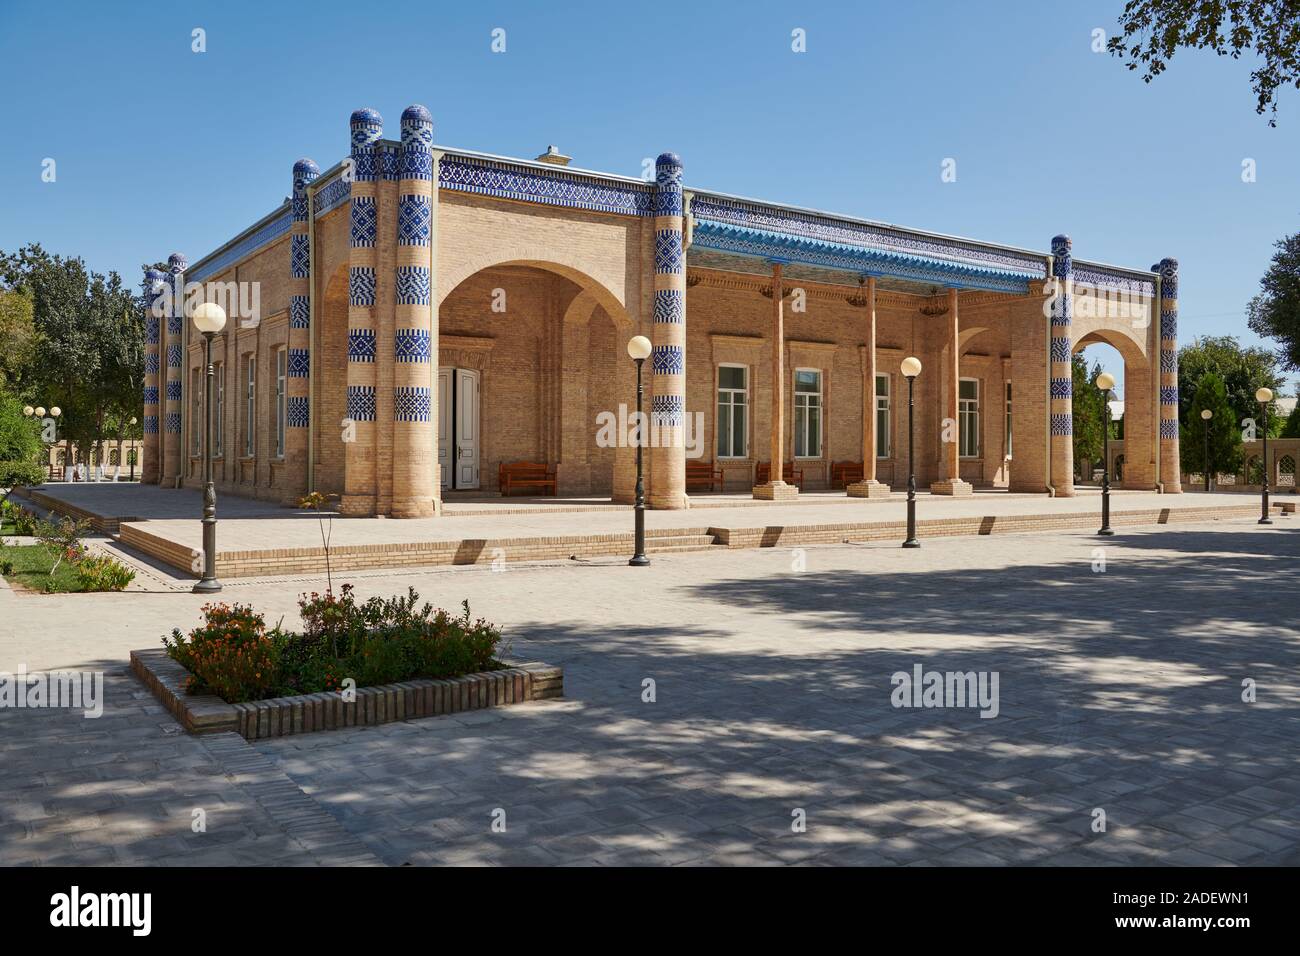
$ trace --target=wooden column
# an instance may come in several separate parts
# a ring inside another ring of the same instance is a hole
[[[862,363],[863,391],[862,413],[863,417],[862,441],[863,471],[862,480],[847,486],[847,496],[869,498],[888,498],[891,492],[890,488],[876,480],[876,403],[875,386],[877,371],[876,342],[876,278],[872,276],[866,279],[865,291],[867,300],[866,311],[864,358]]]
[[[784,351],[783,279],[781,262],[773,262],[771,294],[773,310],[772,363],[770,438],[769,454],[770,458],[769,482],[754,486],[752,493],[754,498],[766,500],[788,500],[798,497],[798,488],[783,481],[784,447],[784,392],[785,374]]]
[[[948,294],[948,306],[947,325],[944,337],[945,357],[942,373],[946,390],[946,399],[940,438],[943,451],[941,462],[944,477],[931,485],[931,493],[958,496],[970,495],[973,491],[972,485],[960,479],[960,443],[959,386],[960,378],[958,290],[950,287]]]

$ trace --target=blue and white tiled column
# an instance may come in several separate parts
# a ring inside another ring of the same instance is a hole
[[[342,514],[368,516],[375,512],[377,489],[376,454],[377,380],[376,369],[377,347],[376,297],[377,183],[380,171],[377,145],[382,136],[382,116],[370,108],[354,111],[350,123],[353,182],[351,187],[347,375],[347,416],[352,424],[345,434],[345,490],[339,506]]]
[[[1158,265],[1160,280],[1160,340],[1159,401],[1160,409],[1159,430],[1160,470],[1159,479],[1166,493],[1181,493],[1181,486],[1179,436],[1179,408],[1177,334],[1178,306],[1178,261],[1173,258],[1163,258]]]
[[[292,174],[291,226],[290,239],[290,307],[288,337],[285,451],[289,481],[299,490],[306,490],[308,441],[311,416],[310,403],[311,348],[310,307],[311,286],[308,188],[319,176],[319,166],[305,157],[294,164]]]
[[[140,480],[142,484],[158,484],[161,474],[160,421],[160,382],[164,380],[161,371],[161,341],[163,324],[166,320],[165,303],[166,276],[160,270],[150,268],[144,271],[143,289],[145,308],[145,360],[142,417],[143,457]]]
[[[188,263],[184,255],[174,252],[169,256],[168,267],[171,304],[165,319],[165,379],[163,399],[163,442],[162,485],[166,487],[179,487],[185,473],[182,434],[184,335],[185,312],[184,307],[184,273]]]
[[[393,484],[391,514],[395,517],[429,517],[439,512],[440,482],[435,479],[437,435],[437,396],[433,386],[433,367],[437,354],[437,336],[432,307],[433,123],[428,109],[414,104],[402,112],[396,238],[393,379]]]
[[[1052,310],[1050,332],[1050,479],[1057,496],[1069,497],[1074,495],[1072,396],[1072,359],[1071,336],[1072,310],[1072,244],[1069,236],[1059,235],[1053,238],[1051,244],[1053,277],[1057,281],[1056,298]]]
[[[684,219],[681,160],[674,154],[667,152],[658,157],[656,165],[656,189],[654,197],[654,284],[653,349],[650,363],[651,425],[658,443],[649,449],[651,462],[648,503],[651,508],[686,508],[684,428],[685,421],[686,267],[683,226]]]

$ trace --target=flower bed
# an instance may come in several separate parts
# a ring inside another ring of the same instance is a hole
[[[332,692],[422,678],[446,679],[503,668],[496,655],[502,638],[498,629],[481,619],[471,620],[467,601],[458,617],[420,601],[413,587],[406,595],[356,602],[351,585],[344,584],[339,594],[306,594],[298,601],[304,626],[300,633],[267,627],[263,616],[244,604],[204,606],[205,622],[184,636],[179,629],[163,640],[168,655],[188,672],[187,691],[193,694],[210,694],[232,704],[289,696]]]

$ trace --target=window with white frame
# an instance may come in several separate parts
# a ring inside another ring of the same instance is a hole
[[[822,374],[820,370],[806,369],[796,369],[794,375],[794,457],[799,458],[820,458],[822,453],[822,419],[823,411]]]
[[[875,378],[875,425],[876,457],[881,458],[890,458],[890,414],[891,410],[890,401],[890,376],[886,374],[878,374]]]
[[[250,354],[246,358],[246,384],[244,434],[245,443],[244,452],[246,457],[254,457],[256,448],[255,442],[256,388],[256,357]]]
[[[285,431],[287,419],[287,349],[282,347],[276,350],[275,408],[274,419],[276,448],[275,457],[282,458],[285,454]]]
[[[214,408],[213,431],[213,457],[222,457],[224,449],[223,437],[224,431],[224,366],[221,362],[214,365]]]
[[[1005,458],[1012,459],[1012,385],[1010,381],[1005,382],[1005,419],[1004,423],[1005,443]]]
[[[964,457],[979,457],[979,380],[963,378],[959,382],[959,456]]]
[[[745,458],[747,453],[748,369],[744,365],[722,364],[718,369],[717,410],[717,458]]]

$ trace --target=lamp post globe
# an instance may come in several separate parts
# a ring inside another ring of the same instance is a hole
[[[35,412],[35,408],[29,405],[23,408],[23,412],[24,416],[28,417],[32,417]]]
[[[34,413],[36,417],[41,418],[45,417],[46,410],[43,406],[39,406],[35,408]]]
[[[54,406],[49,409],[49,416],[56,418],[61,415],[61,410],[58,406]]]
[[[923,363],[914,356],[909,356],[902,361],[899,369],[908,382],[908,475],[907,498],[907,536],[901,547],[908,548],[919,548],[920,544],[916,532],[916,482],[914,468],[914,382],[921,372]]]
[[[1115,384],[1115,377],[1110,372],[1102,372],[1097,377],[1095,383],[1102,395],[1101,409],[1103,432],[1102,518],[1102,525],[1098,532],[1098,536],[1110,536],[1114,534],[1109,524],[1110,463],[1109,456],[1109,436],[1111,425],[1110,393]]]
[[[212,401],[214,374],[212,359],[212,338],[224,329],[227,319],[225,311],[218,303],[204,302],[195,307],[191,314],[192,323],[205,339],[205,385],[203,459],[204,486],[202,527],[204,559],[203,574],[192,590],[196,593],[211,593],[223,590],[215,574],[216,536],[216,496],[212,473]]]
[[[634,555],[628,562],[630,566],[639,567],[647,566],[651,563],[645,552],[645,511],[643,465],[644,428],[643,415],[643,380],[642,375],[643,363],[650,355],[653,349],[651,341],[645,336],[638,335],[631,338],[627,345],[628,356],[635,362],[637,373],[636,402],[636,475],[634,513]]]
[[[1263,525],[1271,525],[1273,522],[1269,514],[1269,501],[1268,418],[1269,407],[1274,397],[1273,391],[1266,387],[1260,387],[1255,394],[1256,400],[1262,405],[1263,427],[1262,477],[1261,496],[1261,517],[1257,523]]]

